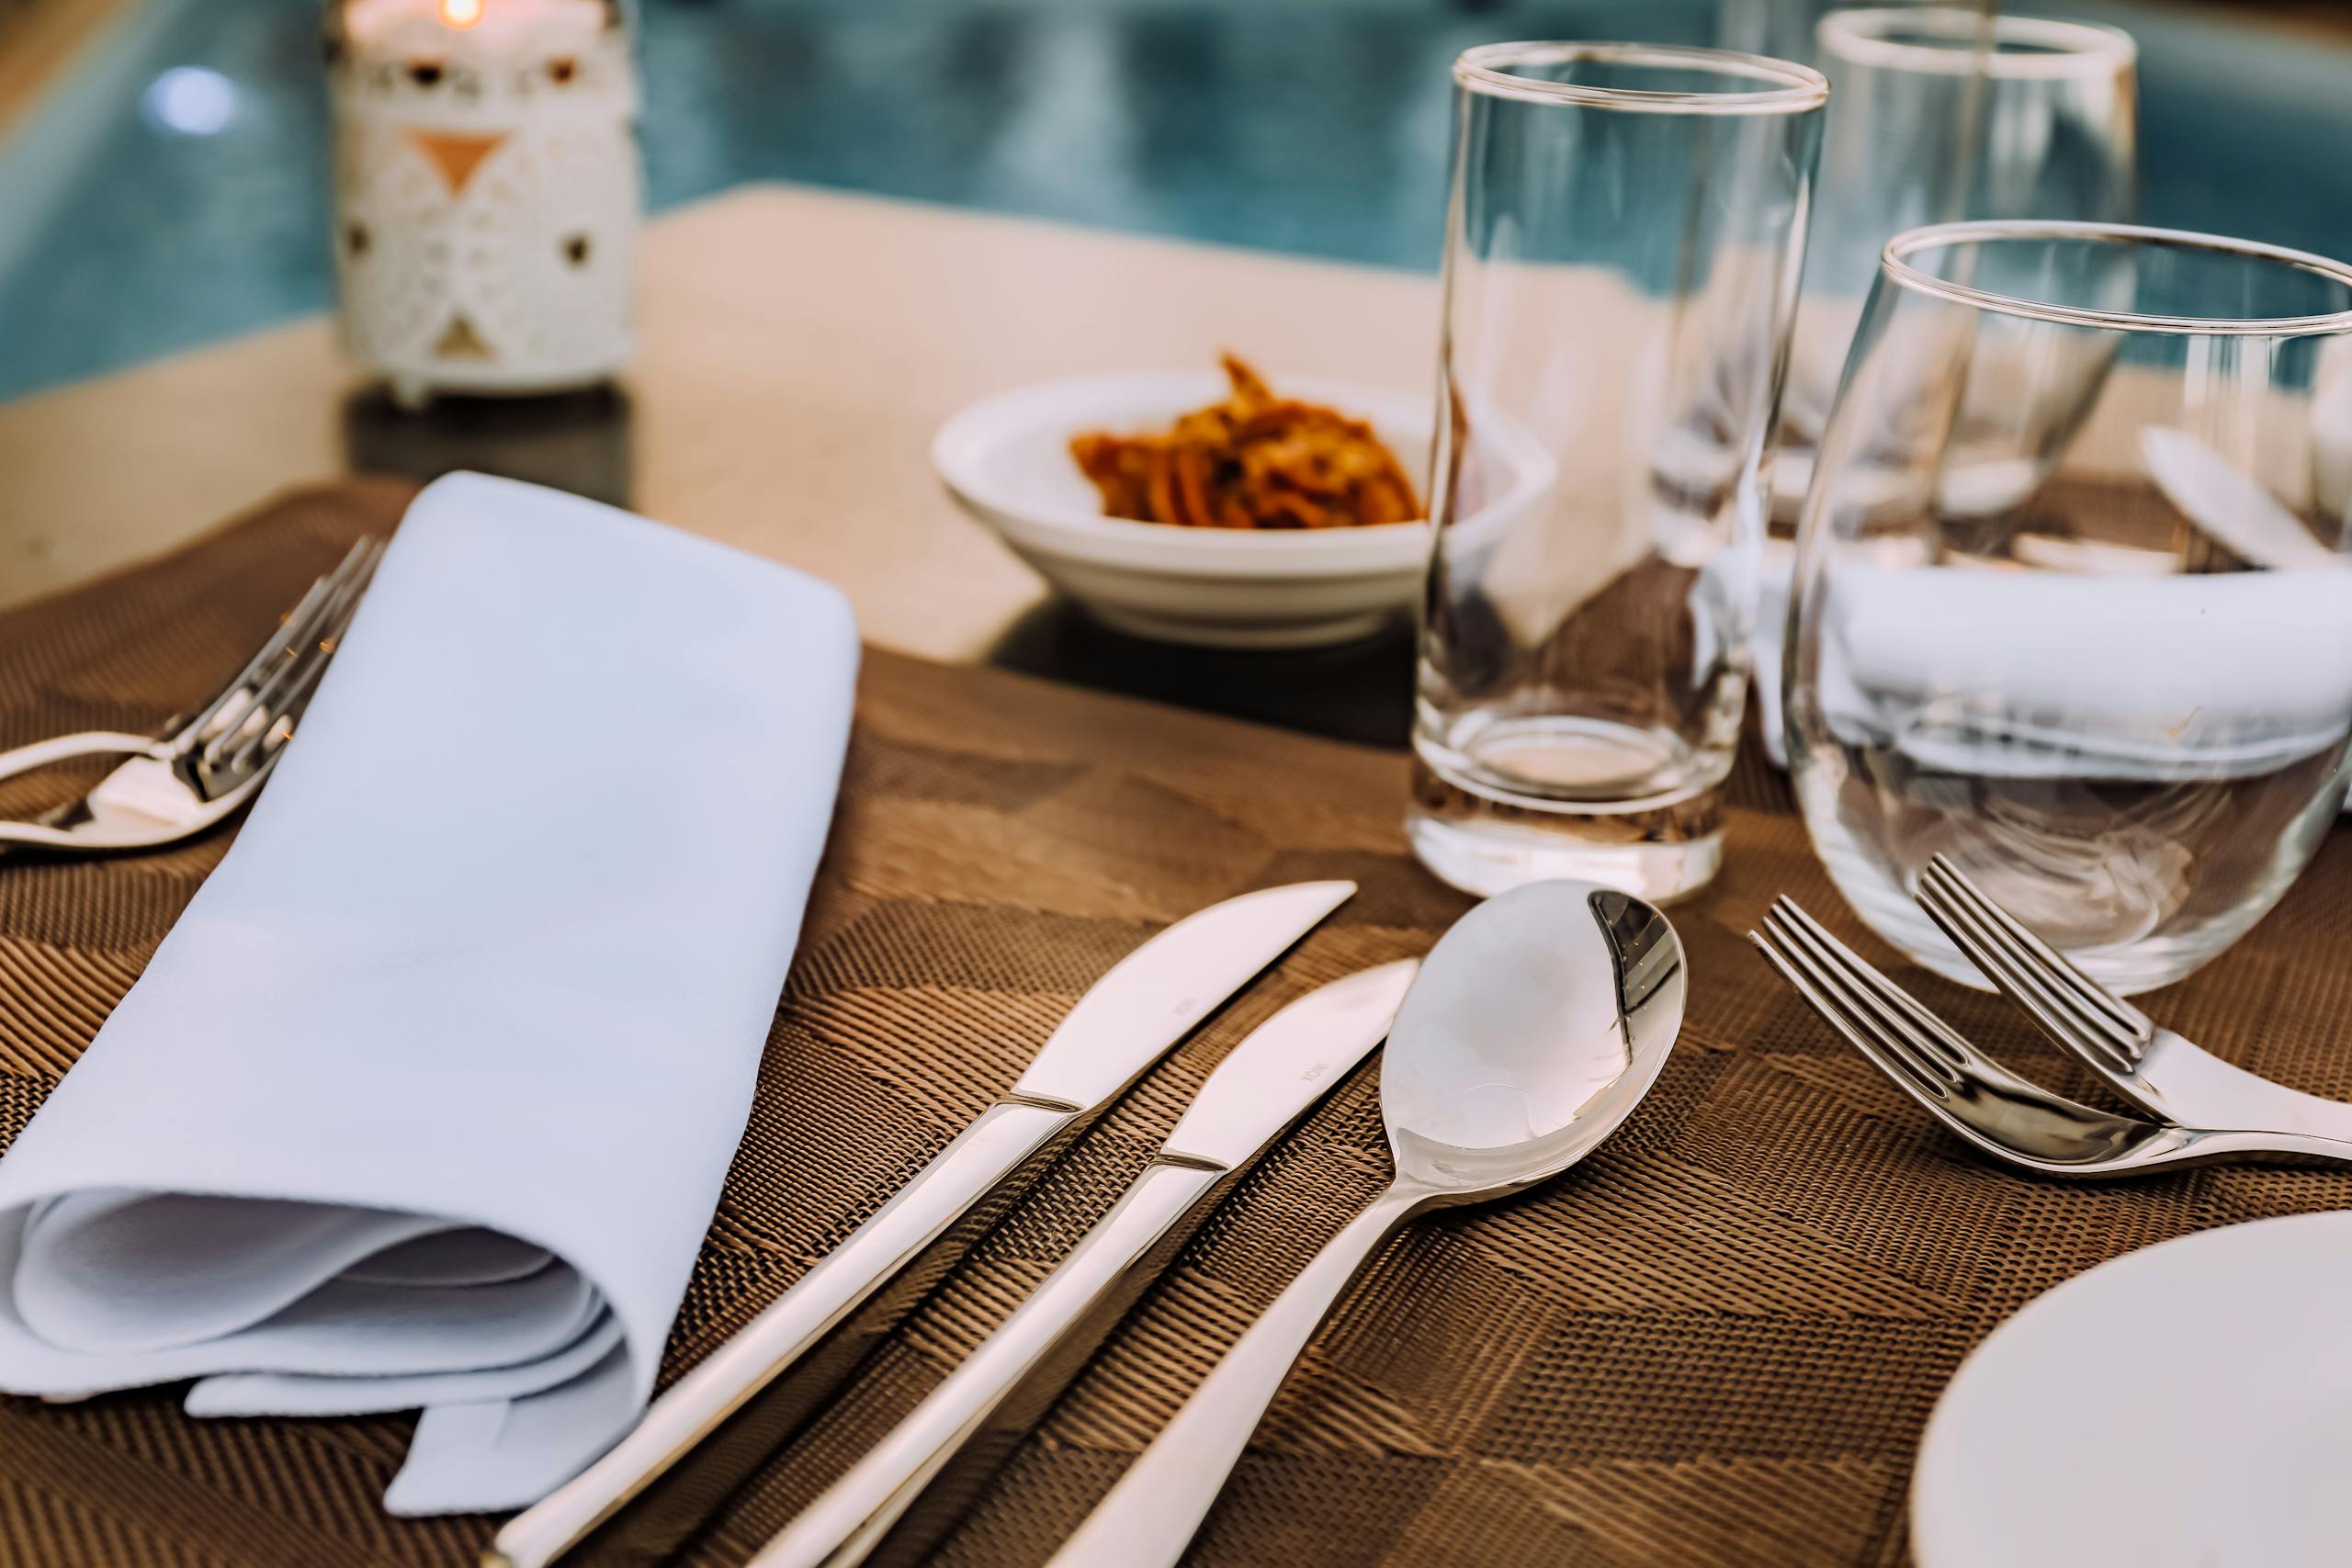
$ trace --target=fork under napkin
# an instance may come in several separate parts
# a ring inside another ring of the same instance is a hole
[[[857,651],[852,615],[835,590],[794,572],[574,496],[465,474],[433,484],[413,504],[297,738],[233,845],[89,1048],[0,1164],[0,1388],[66,1395],[198,1377],[187,1407],[198,1416],[425,1411],[386,1506],[406,1515],[528,1504],[594,1460],[640,1412],[735,1145],[829,823],[849,728]]]

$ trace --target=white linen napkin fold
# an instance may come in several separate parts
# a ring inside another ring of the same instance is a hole
[[[2332,568],[2238,573],[2104,577],[1945,567],[1849,566],[1837,567],[1826,588],[1821,702],[1831,728],[1859,743],[1894,744],[1921,764],[1996,777],[2080,776],[2140,781],[2243,776],[2267,771],[2340,743],[2352,705],[2352,570]],[[1768,548],[1753,654],[1765,742],[1774,762],[1787,766],[1781,688],[1792,552],[1776,540]]]
[[[1892,568],[1840,564],[1824,581],[1821,703],[1827,728],[1850,745],[1889,745],[1924,766],[1984,776],[2150,782],[2255,776],[2343,746],[2352,717],[2352,571],[2335,569],[2105,577],[1942,567]]]
[[[0,1162],[0,1387],[63,1395],[192,1378],[192,1415],[338,1414],[422,1407],[426,1411],[386,1506],[404,1515],[509,1507],[531,1503],[609,1447],[639,1413],[736,1143],[830,819],[849,728],[858,644],[840,594],[803,575],[581,499],[513,482],[459,474],[431,485],[412,506],[303,724],[239,837],[89,1049]]]

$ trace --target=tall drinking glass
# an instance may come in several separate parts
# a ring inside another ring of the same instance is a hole
[[[1469,50],[1455,63],[1457,120],[1448,225],[1437,445],[1431,486],[1435,539],[1420,642],[1410,837],[1423,863],[1455,886],[1487,894],[1544,877],[1574,876],[1619,886],[1655,900],[1691,891],[1713,874],[1721,854],[1721,799],[1742,714],[1768,458],[1826,84],[1808,67],[1722,51],[1623,44],[1525,43]],[[1497,476],[1532,471],[1549,482],[1502,497]]]
[[[1773,479],[1775,512],[1792,522],[1809,482],[1814,456],[1864,301],[1877,276],[1881,249],[1893,235],[1928,223],[1971,219],[2129,220],[2136,205],[2136,46],[2129,34],[2106,26],[1988,14],[1973,6],[1909,6],[1832,9],[1817,24],[1819,64],[1833,86],[1820,163],[1820,193],[1812,224]]]
[[[1818,24],[1829,11],[1860,8],[1856,0],[1718,0],[1714,40],[1718,47],[1819,65],[1816,51]],[[1973,0],[1972,8],[1987,19],[2000,11],[1998,0]],[[1933,0],[1900,0],[1905,4],[1929,5]]]
[[[1940,852],[2078,965],[2122,993],[2169,984],[2222,952],[2271,908],[2308,862],[2343,802],[2352,722],[2352,576],[2341,469],[2346,434],[2331,373],[2352,339],[2352,265],[2251,243],[2127,226],[2043,222],[1930,226],[1891,242],[1858,335],[1802,519],[1786,694],[1792,779],[1809,832],[1840,889],[1867,924],[1923,964],[1966,984],[1984,981],[1909,900],[1918,872]]]

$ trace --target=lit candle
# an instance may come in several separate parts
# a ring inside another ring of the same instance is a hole
[[[437,391],[521,393],[593,385],[620,371],[629,355],[633,243],[639,202],[634,122],[637,96],[625,15],[614,0],[344,0],[329,7],[328,51],[336,114],[336,252],[344,346],[361,369],[388,378],[401,401],[417,403]]]

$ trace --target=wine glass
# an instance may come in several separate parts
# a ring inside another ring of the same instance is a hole
[[[2272,907],[2308,862],[2343,802],[2352,721],[2352,605],[2337,373],[2352,336],[2352,266],[2300,252],[2213,236],[2093,222],[2018,221],[1932,225],[1887,244],[1802,513],[1785,683],[1792,781],[1810,833],[1838,886],[1868,925],[1928,967],[1970,985],[1984,982],[1909,899],[1917,874],[1939,852],[2102,983],[2127,994],[2176,981],[2224,949]]]

